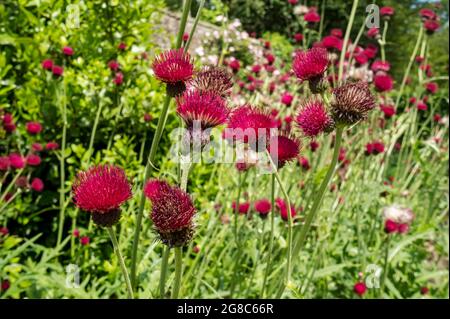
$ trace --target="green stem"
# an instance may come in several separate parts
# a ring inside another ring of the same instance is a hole
[[[395,105],[396,110],[398,106],[403,93],[406,82],[409,76],[410,71],[413,64],[419,48],[422,37],[424,32],[423,27],[420,27],[420,29],[414,49],[410,57],[410,59],[404,75],[402,81],[397,97]]]
[[[167,120],[169,106],[171,99],[169,95],[166,95],[159,119],[158,120],[157,128],[152,142],[145,170],[145,174],[142,187],[141,197],[136,219],[135,233],[134,233],[132,249],[131,268],[131,280],[133,287],[136,287],[136,272],[137,254],[139,243],[138,244],[145,203],[145,197],[143,194],[143,190],[145,186],[145,182],[147,181],[151,174],[155,157],[161,137]],[[181,47],[182,39],[186,25],[187,19],[190,9],[192,0],[186,0],[184,5],[180,27],[178,31],[176,46],[177,49]]]
[[[353,5],[352,7],[350,16],[345,35],[342,50],[341,52],[339,65],[338,78],[339,81],[342,80],[344,63],[345,58],[345,54],[347,50],[348,43],[356,12],[358,5],[359,0],[353,0]]]
[[[163,250],[164,249],[162,258],[161,271],[159,285],[160,298],[165,298],[165,285],[168,265],[168,261],[170,253],[170,249],[168,246],[164,246]]]
[[[268,275],[271,268],[272,254],[274,238],[274,231],[275,209],[275,176],[276,175],[272,174],[271,179],[271,219],[270,232],[269,245],[267,259],[267,263],[265,272],[264,276],[262,289],[260,295],[261,298],[264,298],[264,293],[266,289],[266,284]]]
[[[384,261],[384,266],[382,278],[380,286],[380,296],[382,296],[384,291],[385,283],[387,276],[387,275],[389,268],[389,260],[388,262],[389,253],[390,239],[391,235],[389,234],[388,233],[385,242]]]
[[[338,127],[336,131],[336,135],[333,156],[332,161],[325,177],[321,184],[319,189],[314,200],[312,207],[306,218],[305,222],[301,229],[298,237],[295,244],[293,254],[295,256],[298,254],[304,243],[308,232],[314,218],[318,210],[324,196],[325,191],[334,173],[335,169],[338,159],[340,146],[342,141],[343,128]]]
[[[184,51],[188,51],[190,45],[193,37],[194,36],[194,32],[199,21],[201,14],[201,10],[203,9],[205,2],[205,0],[201,0],[193,25],[190,33],[189,38],[187,42],[184,47]]]
[[[5,199],[7,195],[11,189],[15,184],[15,183],[20,176],[24,170],[22,167],[16,174],[12,180],[9,184],[0,198],[0,202],[3,202]]]
[[[64,226],[65,212],[65,161],[66,156],[65,153],[66,144],[67,124],[67,118],[66,95],[66,90],[65,77],[63,80],[63,90],[62,113],[63,126],[62,137],[61,149],[60,164],[60,210],[58,231],[57,238],[57,247],[61,243],[63,230]]]
[[[172,293],[172,299],[177,299],[178,297],[181,286],[182,273],[183,269],[182,264],[182,247],[175,247],[175,276],[174,285]]]
[[[240,199],[241,195],[242,183],[243,185],[242,177],[242,173],[238,172],[238,189],[237,196],[235,204],[234,215],[234,235],[236,244],[239,248],[238,228],[239,210]]]
[[[382,39],[380,44],[381,52],[381,57],[383,62],[385,62],[385,53],[386,37],[388,26],[388,20],[385,20],[384,23],[384,25]]]
[[[266,149],[266,153],[270,161],[276,179],[285,199],[287,207],[288,220],[287,253],[286,272],[286,276],[284,285],[281,285],[276,298],[280,298],[285,289],[285,287],[289,285],[291,276],[291,271],[292,249],[292,242],[293,236],[292,231],[293,223],[291,209],[291,205],[289,197],[285,189],[281,179],[278,173],[277,167],[272,160],[270,154]]]
[[[123,257],[120,251],[117,239],[114,231],[112,227],[107,227],[107,230],[111,240],[115,252],[117,256],[122,273],[124,277],[127,289],[127,295],[129,299],[133,299],[133,292],[130,279],[124,261]]]
[[[167,95],[164,102],[163,108],[161,112],[161,116],[158,121],[157,128],[154,135],[151,146],[147,162],[145,169],[145,173],[142,187],[142,191],[137,215],[136,219],[136,223],[133,241],[131,263],[131,282],[136,289],[136,267],[139,236],[140,234],[144,208],[145,204],[145,197],[143,191],[146,182],[149,178],[151,174],[154,165],[153,163],[162,133],[167,119],[167,115],[170,102],[171,99],[169,95]]]

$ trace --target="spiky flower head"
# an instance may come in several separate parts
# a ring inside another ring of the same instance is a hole
[[[367,118],[368,112],[374,109],[376,104],[375,99],[370,90],[366,82],[361,81],[354,83],[348,83],[334,89],[333,91],[331,105],[331,114],[336,124],[351,125]]]
[[[302,81],[309,81],[309,87],[313,93],[320,93],[326,88],[323,80],[325,71],[327,70],[329,63],[329,58],[327,50],[324,48],[319,47],[315,47],[305,51],[299,51],[297,52],[293,62],[293,70],[296,76]]]
[[[254,207],[256,211],[260,214],[261,217],[266,217],[267,215],[271,210],[272,206],[271,207],[271,203],[268,199],[264,198],[259,200],[258,200],[254,203]]]
[[[93,221],[100,226],[109,227],[117,223],[120,217],[120,206],[132,197],[131,186],[123,170],[116,166],[107,164],[95,166],[86,171],[79,172],[76,177],[72,187],[73,199],[74,203],[80,209],[92,213]]]
[[[195,75],[191,81],[190,85],[200,92],[206,92],[213,93],[220,96],[224,98],[228,97],[231,93],[232,87],[233,87],[232,76],[226,69],[218,67],[210,66],[211,67],[206,67]]]
[[[229,112],[228,108],[222,98],[218,95],[212,92],[190,91],[186,91],[182,96],[177,99],[177,113],[184,121],[189,128],[192,128],[194,121],[200,121],[202,130],[203,129],[214,127],[225,123]]]
[[[194,66],[189,53],[185,52],[183,48],[166,51],[155,57],[155,59],[151,65],[157,79],[167,84],[167,91],[172,96],[180,95],[185,89],[185,83],[192,78],[194,70]]]
[[[309,100],[301,106],[298,114],[296,118],[296,122],[302,131],[305,136],[311,137],[315,137],[324,132],[330,132],[334,127],[334,121],[328,113],[324,105],[321,101],[317,100]]]
[[[178,187],[169,185],[166,181],[153,179],[146,183],[144,190],[145,196],[152,201],[152,209],[150,217],[153,222],[156,231],[159,235],[162,242],[170,247],[177,247],[184,246],[192,239],[194,231],[194,224],[193,220],[196,210],[189,195]]]
[[[261,109],[248,105],[244,105],[233,110],[228,120],[228,127],[226,131],[226,137],[242,141],[255,147],[257,143],[263,143],[267,142],[270,135],[270,129],[275,127],[270,114]]]
[[[295,136],[286,132],[281,132],[280,134],[271,137],[269,144],[267,148],[274,162],[278,168],[282,168],[286,163],[295,159],[299,155],[301,143]]]

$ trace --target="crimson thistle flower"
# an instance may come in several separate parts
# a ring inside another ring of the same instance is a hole
[[[327,111],[324,105],[321,101],[315,100],[310,100],[302,105],[296,118],[296,122],[302,131],[305,136],[311,137],[315,137],[324,132],[330,132],[334,128],[334,124],[333,120]]]
[[[315,47],[307,51],[301,51],[297,52],[293,62],[293,70],[296,76],[302,81],[309,81],[309,87],[313,93],[319,93],[325,90],[325,83],[323,80],[325,71],[327,70],[329,63],[329,59],[327,50],[319,47]]]
[[[297,158],[299,154],[301,145],[300,141],[295,137],[293,135],[286,132],[282,132],[281,134],[271,137],[267,149],[271,156],[274,162],[278,168],[282,168],[285,164]]]
[[[336,124],[351,125],[367,118],[368,113],[376,107],[375,99],[370,90],[366,82],[357,82],[355,83],[347,83],[333,90],[331,105],[331,113]]]
[[[244,105],[233,110],[228,120],[228,128],[225,132],[226,137],[233,137],[234,139],[243,141],[253,147],[257,146],[257,144],[266,143],[270,135],[270,129],[275,127],[274,123],[270,115],[265,111],[249,105]],[[228,136],[229,130],[230,128],[232,136]]]
[[[185,83],[192,78],[194,70],[193,62],[190,57],[189,53],[185,52],[183,48],[166,51],[157,56],[151,65],[157,79],[167,84],[167,93],[173,97],[180,95],[185,91],[186,87]]]
[[[187,245],[192,238],[194,233],[194,222],[193,220],[196,210],[189,195],[178,187],[169,185],[166,181],[153,179],[147,182],[145,186],[144,193],[147,198],[151,200],[152,204],[152,209],[150,218],[153,222],[156,231],[159,235],[161,242],[171,248],[174,247],[181,247]]]
[[[111,227],[119,221],[121,213],[120,206],[132,197],[131,186],[124,172],[121,168],[111,165],[99,165],[90,168],[89,170],[78,173],[72,187],[73,199],[76,206],[80,209],[91,213],[94,223],[103,227]]]

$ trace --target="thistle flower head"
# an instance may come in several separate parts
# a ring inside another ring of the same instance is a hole
[[[184,121],[189,128],[193,128],[193,121],[200,121],[202,129],[205,129],[217,126],[226,122],[229,111],[223,99],[217,94],[210,92],[190,91],[186,91],[182,96],[177,99],[177,113]]]
[[[331,113],[335,122],[340,124],[351,125],[357,123],[358,121],[366,119],[368,112],[375,108],[375,99],[370,90],[366,82],[357,82],[355,83],[348,83],[334,89],[333,92],[331,106]]]
[[[270,128],[273,128],[274,126],[271,116],[266,112],[253,106],[245,105],[233,110],[228,120],[228,128],[226,132],[231,129],[232,136],[226,136],[254,145],[260,142],[266,142],[270,134]]]
[[[190,85],[200,92],[208,92],[213,93],[220,96],[224,98],[230,95],[233,85],[232,79],[232,75],[223,68],[215,67],[206,67],[201,71],[196,74],[194,78],[190,81]]]
[[[189,195],[178,187],[170,186],[166,181],[153,179],[147,182],[144,189],[144,193],[147,198],[151,200],[152,204],[152,210],[150,216],[156,230],[160,236],[161,241],[170,247],[184,246],[192,239],[194,228],[193,220],[196,210]]]
[[[100,165],[92,167],[86,171],[79,172],[76,177],[72,187],[73,199],[76,206],[84,211],[91,212],[94,222],[100,226],[111,226],[119,221],[120,215],[120,206],[132,196],[131,187],[124,172],[121,168],[111,165]]]
[[[310,100],[302,105],[296,118],[296,122],[302,131],[304,135],[310,137],[314,137],[324,132],[328,132],[333,126],[333,119],[331,118],[322,102],[317,100]]]
[[[290,134],[286,132],[282,132],[281,134],[271,137],[269,144],[267,148],[273,159],[278,168],[282,168],[286,163],[295,159],[299,155],[301,143],[297,138]]]
[[[179,49],[169,50],[162,53],[156,57],[152,64],[152,68],[157,79],[169,85],[167,90],[174,89],[172,96],[180,95],[185,89],[185,82],[191,79],[194,71],[194,67],[193,62],[190,57],[189,53],[185,52],[182,48]]]
[[[314,80],[322,77],[324,73],[327,69],[329,64],[329,59],[328,54],[326,49],[317,47],[305,51],[301,51],[297,52],[293,62],[293,70],[296,75],[299,79],[303,81],[308,80]]]

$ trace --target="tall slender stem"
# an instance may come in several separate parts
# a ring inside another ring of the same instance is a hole
[[[384,262],[384,266],[382,278],[380,286],[380,296],[382,296],[384,291],[385,282],[386,280],[389,267],[389,260],[388,262],[389,252],[390,240],[391,234],[387,234],[386,241],[385,239]]]
[[[16,173],[12,180],[9,184],[0,198],[0,203],[4,201],[7,195],[10,191],[11,189],[15,184],[15,183],[20,176],[24,170],[23,168]],[[6,206],[9,202],[8,200],[7,202],[2,208],[0,211],[1,212]]]
[[[157,128],[151,145],[145,170],[140,201],[136,219],[135,233],[133,238],[131,264],[131,280],[133,287],[136,287],[137,282],[136,281],[137,254],[139,243],[139,238],[145,203],[145,197],[143,194],[143,190],[146,182],[150,176],[154,165],[154,161],[159,144],[167,119],[169,106],[171,99],[170,95],[166,95],[159,119],[158,120]],[[176,48],[180,48],[182,43],[182,39],[186,25],[189,12],[191,6],[192,0],[186,0],[184,6],[176,43]]]
[[[168,265],[168,261],[170,253],[170,249],[167,245],[162,248],[164,249],[162,258],[161,269],[161,273],[160,277],[159,286],[160,298],[165,298],[165,285]]]
[[[276,175],[272,174],[271,179],[271,219],[270,232],[269,245],[267,257],[267,263],[265,272],[264,276],[262,289],[260,295],[261,298],[264,298],[264,294],[266,287],[267,278],[271,267],[273,245],[274,239],[274,231],[275,209],[275,176]]]
[[[381,50],[381,57],[383,62],[385,62],[385,53],[386,37],[388,26],[388,20],[385,20],[384,23],[384,25],[382,39],[380,44]]]
[[[410,59],[404,75],[402,81],[397,97],[395,105],[396,110],[398,106],[403,93],[406,82],[409,76],[410,71],[413,63],[414,63],[415,58],[419,49],[420,43],[424,32],[423,27],[420,27],[420,29],[414,49],[410,57]]]
[[[293,222],[292,218],[291,205],[289,197],[285,189],[281,179],[278,173],[277,167],[272,160],[272,159],[268,150],[265,151],[270,161],[273,171],[274,169],[274,174],[280,188],[285,198],[286,203],[287,207],[288,228],[287,249],[286,275],[286,277],[284,285],[281,285],[279,290],[277,294],[277,298],[280,298],[286,286],[290,283],[291,273],[292,246],[292,239],[293,237],[292,232]]]
[[[172,292],[172,299],[177,299],[178,297],[181,286],[181,282],[183,269],[182,264],[182,247],[175,247],[175,275],[174,284]]]
[[[324,179],[322,182],[314,200],[312,207],[306,218],[305,222],[301,229],[298,237],[296,241],[296,245],[294,246],[293,255],[296,256],[299,252],[303,245],[310,227],[322,201],[324,194],[332,177],[333,176],[338,159],[340,146],[342,140],[343,128],[338,127],[336,131],[336,135],[333,156],[330,166]]]
[[[61,242],[64,225],[65,213],[65,162],[66,157],[65,152],[66,145],[67,123],[67,117],[66,94],[66,84],[64,77],[62,81],[63,85],[63,94],[61,104],[62,117],[63,123],[62,140],[61,145],[60,168],[60,197],[59,201],[60,207],[59,223],[58,227],[57,242],[56,244],[58,247]]]
[[[194,34],[194,32],[199,21],[201,14],[201,12],[204,6],[205,2],[205,0],[201,0],[193,25],[187,42],[184,47],[184,51],[188,51],[190,45]]]
[[[122,273],[124,277],[127,289],[127,295],[129,299],[133,299],[133,291],[127,269],[126,268],[123,257],[120,251],[119,245],[114,231],[112,227],[107,227],[107,230],[111,240],[115,252],[117,256]]]
[[[358,5],[359,0],[353,0],[353,4],[350,16],[345,35],[342,50],[341,52],[339,65],[338,78],[339,81],[342,80],[344,63],[345,55],[346,53],[349,40],[351,31],[355,16]]]

